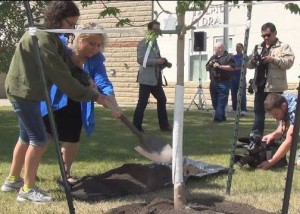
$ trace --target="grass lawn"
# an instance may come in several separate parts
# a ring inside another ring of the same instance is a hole
[[[133,149],[138,144],[138,140],[121,122],[113,120],[110,112],[102,108],[96,108],[96,130],[90,138],[86,137],[84,131],[82,134],[81,147],[76,161],[73,165],[73,176],[80,177],[89,174],[98,174],[127,163],[146,163],[150,162]],[[187,183],[186,188],[192,198],[205,194],[211,194],[221,196],[227,200],[245,203],[261,209],[276,212],[281,211],[287,168],[267,171],[257,170],[252,170],[247,167],[240,168],[236,165],[230,197],[225,194],[226,189],[227,175],[192,180]],[[234,121],[234,116],[229,116],[226,122],[219,124],[213,124],[211,114],[197,111],[185,111],[184,124],[184,155],[194,160],[198,160],[229,167],[230,150],[233,139]],[[17,193],[0,193],[0,213],[68,213],[68,208],[64,193],[60,191],[56,183],[56,179],[60,174],[57,158],[53,143],[52,142],[43,158],[38,173],[40,180],[36,183],[54,197],[55,202],[45,205],[34,205],[30,203],[22,203],[16,202]],[[0,107],[0,183],[2,184],[9,172],[13,149],[18,135],[18,130],[16,116],[9,107]],[[74,201],[76,213],[101,213],[118,206],[130,203],[150,201],[156,198],[173,198],[173,188],[168,188],[146,195],[136,195],[93,203]],[[146,133],[150,133],[162,138],[172,145],[172,137],[170,133],[164,133],[160,132],[155,110],[146,109],[145,113],[144,126]],[[300,213],[299,203],[300,193],[299,189],[300,185],[300,170],[296,167],[294,175],[293,187],[290,202],[290,213]],[[249,116],[240,119],[239,136],[247,136],[252,126],[253,116]],[[276,125],[273,119],[267,118],[265,134],[274,129]],[[122,109],[131,121],[133,113],[133,108]],[[173,111],[169,110],[169,118],[173,118]]]

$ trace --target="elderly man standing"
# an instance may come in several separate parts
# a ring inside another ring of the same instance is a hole
[[[231,86],[231,82],[232,72],[234,69],[235,63],[232,55],[229,54],[225,49],[224,45],[221,43],[216,43],[214,47],[215,54],[210,58],[206,65],[206,69],[210,74],[210,91],[212,103],[214,110],[215,110],[214,121],[218,123],[226,120],[225,111],[228,101],[229,91]]]
[[[268,22],[261,26],[261,36],[264,40],[262,43],[255,46],[254,50],[247,63],[247,68],[251,69],[255,68],[254,83],[252,86],[255,93],[254,106],[255,117],[255,121],[253,125],[252,130],[258,130],[263,136],[265,121],[265,116],[264,101],[269,93],[273,92],[281,94],[288,89],[287,81],[286,70],[292,68],[294,61],[294,54],[288,44],[282,42],[276,37],[277,33],[276,26],[272,23]]]

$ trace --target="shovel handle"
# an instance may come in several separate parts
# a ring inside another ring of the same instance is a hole
[[[124,114],[122,114],[120,118],[120,119],[134,134],[138,137],[141,142],[145,141],[144,140],[143,134],[132,124]]]
[[[126,116],[122,113],[120,119],[134,134],[138,137],[141,143],[143,143],[144,139],[144,138],[141,132],[130,122]],[[106,96],[105,97],[105,102],[108,108],[112,110],[112,111],[116,111],[117,110],[117,106],[116,102],[112,101],[110,97]]]

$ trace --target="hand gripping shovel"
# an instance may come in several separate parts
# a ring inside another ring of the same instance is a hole
[[[138,137],[141,145],[136,147],[135,150],[145,157],[155,162],[171,162],[172,158],[172,149],[170,145],[163,142],[163,140],[154,136],[150,136],[146,138],[144,136],[128,119],[123,113],[120,118],[121,121]],[[109,96],[105,96],[105,102],[108,107],[113,111],[117,109],[117,104],[112,100],[111,100]]]

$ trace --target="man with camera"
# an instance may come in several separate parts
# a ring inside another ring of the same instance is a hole
[[[261,30],[261,36],[264,41],[260,44],[256,45],[253,52],[250,56],[248,61],[246,65],[248,69],[255,69],[255,74],[251,86],[255,94],[254,105],[255,121],[253,125],[252,130],[259,130],[262,135],[264,131],[265,120],[265,116],[264,101],[269,93],[273,92],[281,94],[288,89],[286,73],[286,70],[292,68],[294,61],[294,54],[291,49],[289,45],[282,42],[276,37],[277,33],[275,25],[269,22],[262,25]]]
[[[282,141],[280,146],[273,156],[269,159],[261,163],[258,167],[265,170],[270,168],[279,162],[283,158],[284,158],[286,154],[290,149],[292,141],[292,136],[294,127],[295,119],[295,115],[297,100],[297,95],[285,93],[281,95],[277,93],[269,93],[264,102],[264,106],[265,110],[273,116],[277,120],[281,122],[275,131],[263,137],[262,141],[266,141],[266,145],[271,144],[276,140]],[[297,165],[300,166],[300,157],[298,153]]]
[[[134,113],[133,122],[135,126],[139,131],[144,132],[142,125],[143,120],[144,112],[146,108],[150,94],[154,96],[157,101],[157,110],[159,122],[160,129],[167,132],[173,130],[169,123],[167,114],[166,105],[166,97],[162,85],[162,70],[166,67],[170,68],[173,65],[167,61],[166,58],[161,57],[159,48],[157,44],[157,37],[161,34],[160,27],[160,23],[155,20],[148,23],[148,30],[144,39],[140,41],[137,47],[137,61],[140,65],[139,72],[138,71],[137,81],[139,84],[139,97],[137,105]]]
[[[235,67],[235,62],[232,55],[229,54],[225,49],[224,45],[221,43],[216,43],[214,47],[215,54],[210,58],[206,65],[206,70],[209,71],[211,83],[210,81],[210,93],[213,107],[215,111],[214,122],[218,123],[226,120],[225,111],[228,101],[229,91],[231,86],[231,82],[232,72]]]

